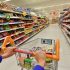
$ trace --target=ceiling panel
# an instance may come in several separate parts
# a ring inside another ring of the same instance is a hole
[[[19,6],[29,7],[33,8],[31,7],[42,7],[40,6],[44,7],[42,6],[48,6],[60,4],[66,3],[70,3],[70,0],[13,0],[9,1],[9,3]],[[1,1],[6,1],[4,0],[0,0]]]
[[[27,7],[29,8],[33,8],[34,9],[38,8],[37,11],[39,9],[41,11],[45,10],[43,11],[47,12],[51,11],[49,10],[56,9],[61,10],[66,7],[69,7],[70,6],[69,2],[70,4],[70,0],[12,0],[10,1],[7,2],[9,3],[17,6],[24,7],[28,8]],[[1,1],[6,1],[4,0],[0,0]],[[63,6],[63,4],[64,4],[64,5]],[[68,5],[67,6],[67,4],[68,4]]]

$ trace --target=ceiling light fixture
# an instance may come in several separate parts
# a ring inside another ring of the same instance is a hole
[[[2,2],[8,2],[12,0],[10,0],[5,0]]]
[[[10,0],[4,0],[7,1],[12,1]]]

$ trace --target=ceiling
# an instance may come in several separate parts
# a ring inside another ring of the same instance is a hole
[[[8,3],[18,6],[23,7],[36,9],[38,11],[39,9],[39,12],[48,13],[49,13],[49,11],[53,10],[57,10],[61,11],[63,8],[70,7],[70,0],[11,0],[6,2],[8,2]],[[4,0],[0,0],[1,1],[6,1]]]

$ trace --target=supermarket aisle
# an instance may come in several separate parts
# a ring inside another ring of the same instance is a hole
[[[66,40],[66,39],[63,34],[61,30],[58,25],[59,24],[52,24],[47,28],[45,29],[37,35],[30,40],[32,40],[38,38],[46,38],[50,39],[48,38],[52,39],[56,39],[54,40],[59,39],[60,39],[60,45],[61,43],[60,50],[60,58],[58,70],[70,70],[70,61],[69,63],[70,59],[69,61],[70,55],[70,47]]]
[[[59,38],[61,43],[60,52],[60,57],[61,55],[60,59],[59,64],[59,69],[57,70],[70,70],[70,64],[69,60],[70,56],[70,47],[67,42],[59,27],[58,24],[52,24],[47,28],[45,29],[35,36],[28,41],[38,38],[48,38],[55,39]],[[0,69],[3,70],[20,70],[20,69],[17,65],[17,63],[15,57],[14,56],[12,57],[7,60],[3,61],[0,65]],[[23,48],[23,45],[22,46]]]

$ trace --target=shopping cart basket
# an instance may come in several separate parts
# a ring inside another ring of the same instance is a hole
[[[55,40],[51,39],[45,39],[40,38],[36,39],[26,43],[21,47],[19,48],[22,49],[29,52],[29,51],[33,52],[32,51],[44,50],[48,52],[48,54],[52,54],[52,55],[56,53],[55,47],[56,43],[55,45]],[[37,64],[38,64],[34,57],[31,57],[33,56],[29,54],[25,54],[17,52],[16,55],[16,57],[18,64],[21,68],[21,70],[33,70],[33,67]],[[57,70],[58,68],[58,61],[48,58],[46,58],[45,62],[46,60],[46,64],[44,68],[46,69],[44,70]],[[23,60],[24,60],[24,61],[23,62]]]

